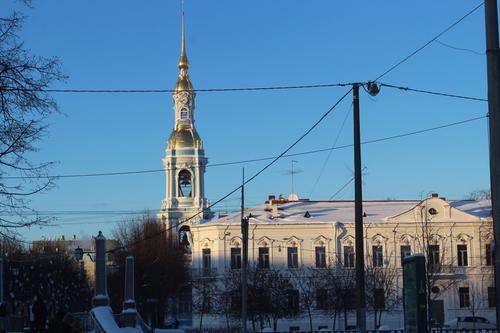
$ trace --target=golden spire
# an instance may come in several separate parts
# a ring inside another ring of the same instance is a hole
[[[181,54],[180,56],[178,65],[179,69],[183,69],[187,70],[189,67],[189,62],[187,56],[185,44],[185,34],[184,11],[182,7],[182,35],[181,50]]]

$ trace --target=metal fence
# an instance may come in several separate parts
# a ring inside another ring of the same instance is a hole
[[[497,333],[497,329],[455,329],[433,328],[430,333]],[[268,333],[356,333],[356,330],[336,330],[334,331],[322,329],[323,330],[317,330],[311,331],[307,330],[281,331],[264,331],[256,330],[255,333],[265,332]],[[187,333],[241,333],[241,328],[233,328],[229,330],[220,328],[208,328],[200,330],[198,329],[186,330]],[[366,330],[366,333],[405,333],[405,331],[400,329],[396,329],[392,330]],[[253,329],[248,329],[248,333],[254,333]]]

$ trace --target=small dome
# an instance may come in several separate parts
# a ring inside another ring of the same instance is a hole
[[[188,127],[180,127],[173,131],[168,141],[167,148],[171,150],[186,148],[202,148],[202,142],[198,134],[194,128]]]
[[[179,75],[179,77],[176,85],[174,90],[175,90],[176,93],[183,91],[191,91],[194,89],[192,85],[188,76],[186,75]]]

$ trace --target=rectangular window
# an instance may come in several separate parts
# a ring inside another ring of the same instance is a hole
[[[239,248],[231,248],[231,269],[241,269],[241,249]]]
[[[470,299],[469,288],[467,287],[460,287],[459,290],[459,298],[460,308],[466,308],[470,307]]]
[[[288,299],[289,309],[290,313],[295,314],[293,313],[298,313],[299,309],[299,291],[295,289],[291,289],[289,290],[288,291]]]
[[[181,114],[181,120],[184,120],[188,118],[188,112],[186,111],[181,111],[180,116]]]
[[[383,247],[379,245],[374,245],[376,246],[372,246],[372,259],[373,267],[383,267]]]
[[[326,254],[325,247],[321,246],[322,247],[315,247],[315,251],[316,265],[317,268],[325,268],[326,266]]]
[[[327,291],[328,290],[322,289],[317,289],[316,292],[316,308],[319,309],[323,310],[327,309],[328,300]]]
[[[400,249],[401,261],[401,266],[403,266],[403,259],[406,257],[411,255],[411,246],[409,245],[401,245]]]
[[[467,245],[462,244],[458,244],[457,247],[457,262],[458,266],[468,266],[467,247]]]
[[[486,243],[485,248],[486,266],[492,266],[494,262],[494,253],[492,248],[492,244],[487,244]]]
[[[208,276],[206,275],[210,275],[211,267],[211,250],[209,249],[203,249],[202,252],[202,263],[203,275]]]
[[[287,248],[288,254],[288,268],[298,268],[298,248],[296,247],[289,247]]]
[[[269,252],[269,248],[267,247],[259,247],[258,266],[258,268],[264,269],[268,269],[270,267]]]
[[[344,267],[348,267],[350,268],[354,267],[355,263],[355,258],[354,247],[352,246],[345,246],[343,247],[344,251]]]
[[[496,306],[496,294],[495,287],[488,287],[488,307],[493,308],[497,307]]]
[[[385,307],[385,296],[384,289],[380,288],[375,288],[374,291],[374,305],[375,309],[384,309]]]
[[[428,263],[429,267],[434,267],[439,266],[440,262],[440,256],[439,245],[429,245],[428,248]]]

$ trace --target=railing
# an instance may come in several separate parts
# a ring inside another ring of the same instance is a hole
[[[434,333],[497,333],[497,329],[456,329],[436,328],[432,328],[431,332]],[[323,329],[321,330],[312,330],[314,331],[306,330],[278,331],[256,330],[256,333],[264,332],[269,333],[333,333],[354,333],[357,331],[355,329],[351,330],[327,330]],[[200,331],[199,329],[188,330],[187,332],[192,333],[240,333],[242,329],[238,328],[234,328],[229,330],[220,328],[216,329],[207,328]],[[404,329],[389,329],[387,330],[367,330],[366,333],[405,333]],[[253,332],[252,328],[248,328],[248,332]]]

